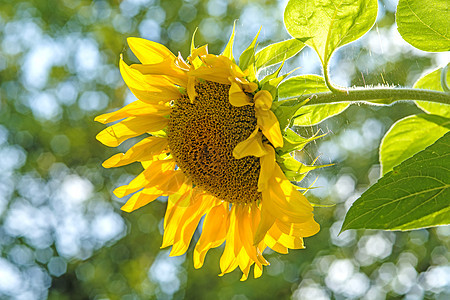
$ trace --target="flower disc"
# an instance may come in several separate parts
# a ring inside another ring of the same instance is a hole
[[[182,96],[174,102],[168,125],[169,130],[168,137],[170,150],[181,170],[191,179],[193,184],[222,200],[232,203],[247,203],[255,201],[261,198],[261,194],[257,190],[258,178],[260,171],[260,161],[259,157],[249,156],[239,159],[235,159],[232,152],[238,143],[244,140],[254,131],[257,121],[254,108],[250,106],[235,107],[229,103],[229,93],[230,85],[222,84],[209,81],[204,81],[196,84],[196,97],[192,104],[187,96]]]

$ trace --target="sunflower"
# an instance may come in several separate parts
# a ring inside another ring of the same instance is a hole
[[[170,256],[185,254],[200,220],[204,217],[201,234],[195,246],[193,257],[195,268],[202,267],[208,250],[226,243],[220,261],[221,276],[239,267],[243,274],[241,280],[246,280],[253,264],[255,278],[261,276],[263,267],[269,264],[262,254],[266,247],[280,253],[288,253],[288,249],[304,249],[303,238],[316,234],[320,228],[313,218],[313,207],[290,179],[304,177],[298,165],[303,166],[286,153],[286,142],[293,132],[283,130],[272,107],[276,98],[276,85],[283,77],[278,76],[279,71],[260,81],[256,79],[255,48],[256,38],[240,58],[240,66],[236,64],[232,54],[234,30],[222,55],[208,54],[207,45],[196,48],[191,45],[191,54],[186,60],[180,55],[176,56],[163,45],[140,38],[128,38],[128,45],[142,64],[128,65],[120,58],[120,72],[126,84],[138,100],[116,111],[98,116],[95,120],[104,124],[116,122],[97,134],[97,139],[107,146],[116,147],[127,139],[144,135],[143,139],[124,153],[116,154],[103,163],[104,168],[118,167],[139,161],[144,170],[129,183],[114,190],[117,198],[133,194],[121,209],[129,213],[163,196],[168,196],[162,247],[172,246]],[[288,149],[293,150],[291,137]],[[289,169],[293,162],[296,167]]]

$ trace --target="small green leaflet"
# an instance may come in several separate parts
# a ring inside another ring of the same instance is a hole
[[[255,64],[257,69],[261,69],[281,62],[288,59],[292,57],[302,50],[305,47],[304,40],[296,39],[290,39],[285,41],[280,42],[269,45],[256,53],[256,60]]]
[[[405,161],[383,177],[366,191],[353,203],[346,216],[340,232],[350,229],[410,230],[433,226],[450,224],[450,131],[432,145]]]
[[[298,97],[304,95],[324,92],[328,92],[329,90],[325,83],[323,77],[315,75],[302,75],[298,76],[292,77],[281,83],[278,88],[278,94],[279,98],[287,98]],[[307,105],[303,106],[295,113],[296,117],[293,124],[299,126],[309,126],[317,124],[330,117],[340,113],[346,109],[351,104],[348,102],[341,102],[341,103],[318,105]]]
[[[450,119],[436,115],[422,114],[409,116],[398,121],[392,126],[383,138],[380,148],[380,160],[382,167],[382,174],[385,174],[393,169],[393,167],[399,164],[403,161],[432,144],[450,130]]]
[[[255,60],[255,51],[257,39],[260,33],[261,29],[260,29],[255,37],[251,43],[242,53],[239,58],[239,65],[240,69],[244,71],[249,67],[254,64]]]
[[[397,7],[396,18],[399,32],[404,39],[413,46],[421,50],[431,52],[450,51],[450,4],[448,0],[400,0]]]
[[[441,75],[443,71],[443,68],[440,68],[422,77],[414,84],[414,88],[435,90],[440,91],[444,91],[441,84]],[[450,105],[443,104],[424,101],[415,101],[417,106],[426,112],[433,114],[440,115],[445,117],[450,118]],[[447,72],[446,76],[447,82],[450,82],[450,72]]]
[[[284,19],[285,26],[290,35],[296,38],[311,37],[305,43],[313,48],[319,55],[323,66],[327,66],[329,60],[334,50],[357,39],[367,32],[375,23],[377,12],[377,0],[290,0],[285,8]]]

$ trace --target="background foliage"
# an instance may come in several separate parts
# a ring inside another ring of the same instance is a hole
[[[450,293],[449,227],[442,227],[406,232],[356,231],[350,230],[338,235],[345,213],[356,198],[379,178],[378,146],[383,135],[394,122],[408,115],[422,112],[412,103],[398,103],[394,107],[350,106],[341,114],[317,125],[299,128],[300,133],[311,135],[319,130],[327,135],[309,146],[300,158],[307,163],[320,154],[321,163],[336,163],[333,167],[320,170],[305,180],[305,185],[318,178],[308,198],[317,203],[337,203],[333,208],[316,208],[316,217],[322,228],[320,234],[305,240],[307,249],[294,251],[287,255],[267,254],[270,265],[260,279],[240,283],[238,271],[218,278],[220,249],[211,251],[202,269],[194,271],[191,250],[183,257],[169,258],[167,249],[159,250],[164,201],[156,202],[132,214],[124,214],[119,209],[126,199],[116,199],[111,192],[113,188],[128,181],[140,168],[137,164],[115,170],[104,170],[99,164],[115,152],[94,140],[102,126],[93,122],[94,116],[130,101],[133,97],[124,85],[117,68],[120,52],[129,61],[135,60],[126,45],[126,36],[139,36],[163,43],[176,53],[188,54],[191,34],[198,27],[197,44],[208,43],[211,53],[220,53],[231,31],[233,22],[237,18],[236,55],[246,47],[262,25],[261,46],[289,38],[283,26],[283,12],[287,1],[237,1],[202,0],[180,1],[134,0],[117,1],[43,0],[13,1],[0,0],[0,252],[0,298],[41,299],[158,298],[232,299],[299,298],[305,299],[352,298],[378,299],[389,298],[448,298]],[[361,39],[344,47],[329,57],[333,82],[346,86],[386,83],[411,87],[425,69],[434,69],[448,61],[448,54],[431,54],[415,50],[399,37],[394,20],[395,0],[380,1],[376,26]],[[288,61],[285,71],[302,66],[295,74],[320,74],[320,60],[311,49],[304,49],[298,57]]]

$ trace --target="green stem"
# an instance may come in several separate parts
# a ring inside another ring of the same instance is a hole
[[[396,101],[403,100],[419,100],[440,103],[450,105],[450,93],[423,89],[403,88],[361,88],[357,89],[350,89],[343,92],[325,92],[310,94],[306,94],[299,97],[294,100],[286,100],[289,101],[302,101],[306,99],[311,99],[304,105],[309,105],[324,104],[340,102],[362,102],[360,101],[371,102],[377,104],[390,104]]]
[[[347,90],[341,89],[333,85],[329,77],[328,66],[328,64],[323,64],[324,75],[324,79],[326,84],[328,88],[329,89],[334,93],[345,93],[346,91]]]

